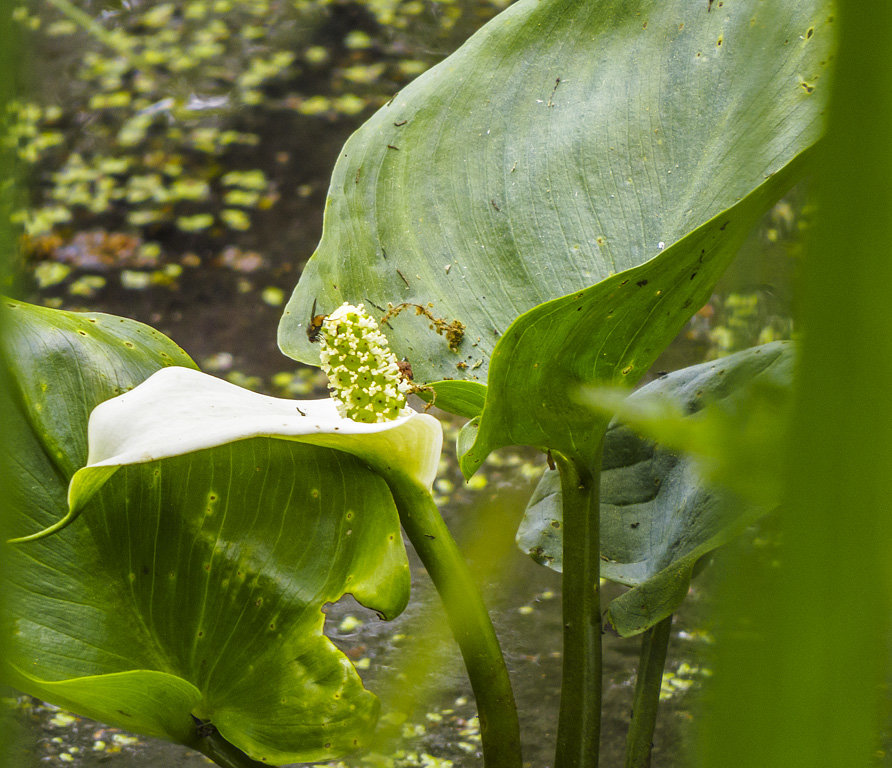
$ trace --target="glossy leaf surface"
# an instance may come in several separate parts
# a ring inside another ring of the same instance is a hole
[[[386,484],[357,457],[328,448],[255,436],[217,450],[204,450],[120,469],[90,498],[77,522],[44,539],[7,547],[14,637],[3,675],[22,690],[111,724],[189,744],[195,740],[194,716],[212,722],[226,739],[255,758],[272,764],[321,759],[360,747],[377,719],[377,701],[363,686],[351,663],[322,634],[322,606],[348,592],[390,617],[403,608],[408,594],[408,569],[396,512]],[[98,402],[137,385],[165,361],[192,364],[172,342],[138,324],[117,318],[68,314],[8,302],[11,329],[4,340],[14,417],[11,461],[15,467],[13,535],[31,534],[56,522],[67,507],[68,467],[80,466],[87,414]],[[70,418],[47,425],[41,413],[65,408]],[[90,335],[111,325],[114,343]]]
[[[70,474],[87,462],[86,426],[90,411],[99,403],[131,389],[156,371],[167,366],[196,367],[187,354],[174,343],[149,326],[124,318],[98,313],[71,313],[35,306],[4,298],[1,305],[6,332],[2,340],[6,367],[15,374],[8,390],[23,413],[47,455],[61,473]]]
[[[698,300],[755,217],[781,189],[744,208],[733,208],[809,146],[821,132],[825,69],[832,51],[833,23],[825,1],[693,3],[686,0],[654,1],[520,0],[483,28],[456,53],[402,90],[347,142],[334,173],[327,202],[323,237],[286,309],[278,338],[284,352],[308,363],[318,362],[318,351],[307,341],[306,330],[313,301],[325,312],[347,300],[385,309],[388,302],[428,304],[434,316],[468,326],[456,354],[423,318],[407,311],[390,321],[388,332],[397,355],[408,357],[418,382],[452,379],[486,381],[495,344],[515,319],[545,302],[576,293],[648,261],[724,211],[732,211],[730,228],[712,233],[715,247],[681,304]],[[629,335],[664,312],[670,292],[681,289],[675,274],[656,272],[647,279],[663,279],[664,303],[640,307],[623,322]],[[689,280],[704,245],[673,254],[673,261],[693,257],[680,272]],[[450,409],[457,386],[437,403]],[[577,336],[593,331],[580,316]],[[655,346],[651,335],[641,345]]]
[[[684,599],[692,574],[701,558],[736,535],[779,502],[776,495],[772,502],[762,492],[753,495],[765,504],[744,500],[705,482],[697,462],[637,435],[629,427],[614,421],[606,435],[601,476],[601,577],[633,587],[609,605],[608,618],[621,635],[636,635],[672,613]],[[754,388],[792,382],[792,344],[782,342],[755,348],[715,361],[677,371],[652,382],[627,398],[629,411],[658,399],[672,404],[675,414],[693,427],[673,422],[664,430],[697,435],[727,433],[724,413],[747,410]],[[531,500],[518,533],[518,545],[540,563],[561,571],[562,539],[560,481],[557,472],[546,472]],[[784,435],[775,419],[773,431],[761,434],[764,461],[774,464],[776,455],[770,444],[784,445]],[[726,464],[741,467],[741,453],[730,446]],[[750,482],[757,482],[761,473],[749,476]]]

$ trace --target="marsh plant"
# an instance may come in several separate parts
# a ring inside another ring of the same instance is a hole
[[[537,561],[562,573],[563,677],[555,766],[573,768],[597,766],[600,737],[602,620],[624,637],[641,636],[641,655],[625,765],[647,766],[671,621],[704,557],[779,504],[776,484],[735,483],[733,467],[760,465],[767,434],[785,419],[793,355],[789,343],[774,342],[668,375],[625,397],[692,314],[702,307],[753,225],[808,168],[822,127],[826,73],[835,39],[833,10],[821,0],[724,3],[519,0],[481,29],[462,48],[389,99],[343,147],[327,196],[323,236],[282,315],[278,343],[287,356],[327,368],[333,397],[315,402],[268,398],[203,374],[173,342],[141,324],[105,315],[65,313],[6,300],[4,349],[20,474],[9,551],[12,636],[5,677],[21,690],[109,723],[195,747],[225,767],[324,760],[370,745],[380,706],[348,659],[324,636],[322,606],[347,593],[389,619],[408,601],[409,574],[401,527],[430,575],[466,665],[480,716],[484,763],[491,768],[520,768],[522,742],[508,674],[486,608],[431,495],[443,436],[437,419],[405,406],[407,388],[468,421],[457,438],[461,469],[470,478],[499,447],[527,444],[547,454],[550,463],[520,525],[518,541]],[[667,442],[658,447],[613,420],[613,414]],[[601,578],[629,588],[602,606]],[[668,448],[690,450],[698,462]]]

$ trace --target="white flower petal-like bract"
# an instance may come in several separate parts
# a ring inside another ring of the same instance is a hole
[[[436,476],[442,443],[442,428],[435,418],[406,408],[393,420],[374,423],[361,423],[341,416],[332,399],[298,401],[262,395],[193,369],[170,367],[160,370],[131,391],[100,404],[91,413],[88,429],[89,452],[87,465],[74,474],[69,487],[69,515],[79,510],[118,467],[181,455],[253,437],[267,437],[305,442],[340,450],[358,456],[386,479],[395,474],[429,490]]]

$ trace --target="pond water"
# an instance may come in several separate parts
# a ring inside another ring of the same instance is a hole
[[[310,120],[307,93],[326,92],[332,101],[341,98],[332,85],[351,66],[375,67],[376,61],[422,61],[425,67],[445,55],[501,4],[481,1],[459,3],[463,13],[447,34],[438,31],[434,44],[420,42],[433,28],[429,20],[411,31],[390,30],[370,16],[364,3],[334,2],[335,15],[321,16],[305,49],[327,45],[336,65],[303,76],[303,94],[292,101],[285,85],[270,82],[262,96],[305,109],[296,118],[238,108],[223,121],[261,137],[260,145],[237,159],[243,168],[262,170],[277,194],[274,206],[252,212],[253,225],[245,231],[186,231],[165,221],[140,228],[126,225],[123,211],[114,209],[93,215],[82,209],[51,237],[31,239],[22,298],[63,308],[101,310],[147,322],[177,341],[206,370],[273,395],[320,395],[323,382],[278,352],[275,339],[281,307],[319,238],[326,182],[343,141],[375,104],[373,87],[367,105],[352,117],[337,111],[324,120]],[[505,452],[489,464],[481,478],[466,486],[457,469],[454,453],[448,453],[437,485],[445,516],[479,577],[505,652],[519,705],[526,762],[532,768],[551,766],[560,683],[561,631],[559,575],[537,565],[513,547],[513,535],[544,458],[530,453]],[[383,757],[346,759],[344,766],[449,766],[460,768],[481,765],[473,701],[454,645],[443,634],[443,616],[424,570],[413,560],[413,597],[405,614],[386,624],[348,598],[328,608],[327,633],[357,664],[370,689],[382,695],[385,726],[390,722],[401,738],[381,747]],[[781,235],[794,226],[791,212],[777,209],[747,247],[748,261],[731,289],[726,289],[694,320],[654,368],[669,370],[700,360],[708,352],[753,343],[760,332],[788,314],[788,275],[792,268]],[[209,764],[201,755],[165,742],[129,735],[25,699],[17,705],[21,732],[11,764],[25,768],[50,765],[189,768]],[[653,768],[683,766],[697,686],[705,675],[709,635],[705,630],[704,593],[697,587],[675,623],[664,682],[665,695],[655,741]],[[639,643],[606,634],[602,765],[621,765]],[[75,44],[48,41],[60,79],[37,67],[34,87],[65,95],[64,77],[77,78]],[[71,108],[72,119],[61,126],[65,146],[84,147],[78,131],[90,115]],[[36,163],[35,196],[64,160],[61,155]],[[208,155],[199,166],[211,178],[224,155]],[[373,42],[352,48],[330,40],[361,41],[360,31]],[[134,13],[161,3],[131,3]],[[185,207],[186,218],[203,215],[203,209]],[[458,423],[446,420],[452,437]],[[735,304],[730,295],[749,297]]]

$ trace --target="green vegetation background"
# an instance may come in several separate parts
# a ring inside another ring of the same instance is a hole
[[[763,574],[741,567],[724,587],[724,620],[716,679],[702,724],[702,764],[768,768],[868,766],[876,761],[876,732],[889,724],[889,621],[892,604],[892,399],[892,306],[889,299],[892,282],[892,148],[892,69],[888,66],[890,47],[881,32],[892,28],[892,7],[887,3],[863,4],[840,0],[839,17],[843,37],[827,139],[821,157],[820,212],[801,287],[801,323],[805,333],[798,391],[800,398],[785,468],[788,509],[783,521],[786,563],[781,573]],[[202,196],[225,196],[234,189],[259,194],[228,199],[259,202],[268,191],[223,182],[227,168],[220,167],[212,178],[182,188],[187,197],[133,210],[162,210],[164,225],[185,232],[206,222]],[[4,287],[17,263],[18,241],[8,221],[16,205],[14,153],[7,150],[0,155],[0,240]],[[9,5],[0,8],[0,102],[5,114],[19,82],[21,19],[13,23]],[[328,94],[328,102],[303,100],[303,113],[328,114],[341,94]],[[130,216],[125,212],[73,206],[85,216]],[[250,219],[260,205],[233,205]],[[739,632],[741,618],[762,632]],[[229,226],[223,217],[207,228]],[[246,146],[236,137],[228,137],[237,148]],[[97,102],[96,109],[119,109]],[[94,96],[111,96],[98,87]],[[11,731],[1,727],[0,740]]]
[[[892,612],[892,400],[888,395],[892,374],[892,184],[892,73],[889,41],[875,33],[892,23],[892,5],[885,3],[869,7],[845,0],[838,4],[841,39],[827,133],[818,170],[818,216],[799,290],[803,339],[797,387],[798,401],[784,468],[787,507],[781,518],[784,564],[771,574],[752,570],[743,557],[721,598],[725,630],[717,639],[719,651],[715,686],[704,708],[702,766],[734,765],[739,768],[862,767],[879,763],[883,754],[876,733],[889,730],[890,619]]]
[[[7,286],[11,268],[10,257],[14,250],[14,237],[10,221],[10,211],[13,193],[14,169],[11,153],[0,148],[0,284]],[[14,93],[17,81],[16,65],[18,61],[17,37],[11,28],[11,9],[4,5],[0,10],[0,109],[4,109]],[[8,766],[8,743],[14,734],[9,719],[12,711],[5,707],[0,710],[0,766]],[[7,538],[6,527],[7,514],[6,505],[6,494],[0,493],[0,542]],[[10,467],[0,465],[0,488],[6,487]],[[5,656],[6,626],[0,626],[0,656]],[[3,611],[4,589],[4,573],[0,565],[0,611]],[[5,423],[2,402],[0,398],[0,423]],[[4,330],[0,324],[0,334]]]

